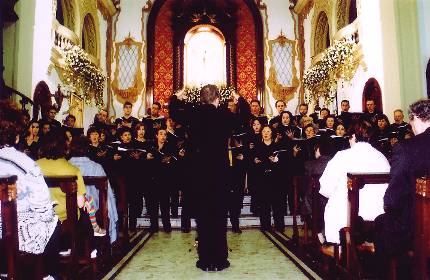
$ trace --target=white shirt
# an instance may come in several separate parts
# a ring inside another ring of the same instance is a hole
[[[35,254],[42,254],[57,224],[58,218],[53,209],[49,190],[39,167],[30,157],[12,147],[5,147],[0,149],[0,176],[4,176],[17,175],[17,197],[16,201],[17,207],[18,224],[19,246],[19,250]],[[0,218],[0,240],[2,236],[1,223],[1,215]]]
[[[375,172],[390,172],[390,166],[388,161],[385,156],[374,148],[368,143],[362,142],[358,142],[349,149],[338,152],[328,163],[320,179],[320,194],[328,198],[328,202],[325,208],[324,216],[325,226],[325,234],[327,242],[339,243],[339,230],[347,225],[347,205],[348,201],[347,178],[347,172],[354,172],[364,173]],[[379,215],[384,213],[383,206],[383,197],[388,184],[382,187],[376,187],[373,185],[366,185],[360,190],[359,197],[360,202],[359,215],[365,220],[373,220]]]

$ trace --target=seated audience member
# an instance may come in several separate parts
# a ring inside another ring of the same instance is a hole
[[[69,161],[70,163],[79,168],[82,176],[107,176],[102,166],[87,157],[89,142],[85,136],[77,136],[72,142],[72,156]],[[115,198],[110,184],[108,180],[108,191],[107,193],[108,197],[107,202],[109,221],[109,233],[111,244],[117,239],[116,225],[118,220]],[[86,185],[86,201],[93,201],[94,208],[90,212],[90,218],[95,235],[102,235],[106,231],[100,228],[95,218],[95,213],[99,208],[99,193],[95,186],[90,185]]]
[[[312,212],[312,185],[309,184],[313,181],[308,176],[321,177],[328,163],[333,157],[336,152],[334,142],[331,137],[324,136],[318,142],[315,146],[315,159],[308,161],[304,163],[305,169],[305,176],[307,176],[307,187],[304,193],[304,198],[302,204],[301,214],[304,216],[310,215]],[[321,211],[319,217],[312,217],[312,219],[316,219],[319,223],[318,224],[318,237],[321,243],[324,243],[324,238],[322,233],[323,229],[324,213],[325,212]],[[320,205],[320,209],[324,209],[328,199],[318,193]]]
[[[39,147],[39,122],[34,120],[32,120],[29,124],[27,131],[23,138],[19,141],[18,145],[18,149],[23,152],[27,155],[34,160],[36,160]]]
[[[89,217],[89,216],[84,210],[84,205],[86,209],[90,209],[90,205],[85,202],[85,196],[86,190],[80,170],[68,162],[65,157],[66,155],[66,137],[64,132],[60,130],[57,130],[50,133],[43,141],[39,151],[40,159],[36,162],[40,167],[44,176],[77,176],[77,204],[79,209],[78,216],[78,240],[85,240],[85,238],[90,238],[91,244],[93,245],[91,238],[93,235],[93,231]],[[59,188],[50,188],[51,197],[57,204],[54,208],[62,224],[67,220],[66,201],[66,194]],[[68,236],[61,240],[63,241],[68,240]],[[64,243],[63,244],[63,249],[67,249]]]
[[[32,159],[25,154],[17,150],[13,147],[23,129],[23,125],[21,119],[20,111],[6,101],[0,101],[0,176],[4,176],[17,175],[17,195],[16,200],[17,206],[19,250],[31,254],[43,254],[45,262],[45,272],[52,275],[57,274],[58,264],[58,234],[59,236],[58,218],[53,209],[48,188],[45,182],[40,169]],[[2,234],[2,222],[0,217],[0,251],[3,250],[1,242]],[[7,262],[0,258],[0,269]]]
[[[411,126],[407,123],[404,120],[404,115],[402,110],[400,109],[398,109],[393,112],[394,121],[395,122],[391,124],[390,129],[391,131],[396,132],[398,133],[399,137],[399,139],[403,139],[407,131],[411,131]]]
[[[418,101],[412,104],[409,109],[410,124],[416,136],[398,143],[394,147],[392,159],[392,164],[390,172],[390,182],[384,196],[384,205],[385,213],[376,219],[376,228],[375,249],[380,255],[393,256],[403,253],[413,246],[415,216],[414,205],[416,188],[415,187],[416,177],[424,175],[430,170],[430,99]]]
[[[384,155],[374,148],[368,143],[371,137],[369,128],[363,123],[357,123],[349,130],[351,148],[338,152],[328,163],[320,179],[320,193],[329,199],[325,208],[324,217],[326,241],[333,243],[339,243],[339,230],[347,225],[347,206],[348,202],[347,177],[347,172],[388,172],[390,167],[388,162]],[[382,187],[372,189],[372,186],[365,186],[360,192],[360,204],[359,215],[365,220],[373,220],[380,214],[384,212],[383,205],[383,195],[386,189]]]

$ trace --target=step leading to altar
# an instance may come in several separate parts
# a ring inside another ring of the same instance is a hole
[[[240,224],[240,227],[260,227],[260,222],[259,218],[253,215],[250,210],[250,196],[245,196],[243,202],[243,206],[239,220]],[[141,217],[137,219],[137,226],[146,228],[150,226],[150,221],[146,211],[145,205],[144,205]],[[170,218],[172,228],[177,229],[181,228],[181,206],[178,209],[178,218]],[[293,225],[293,216],[288,213],[289,215],[285,216],[285,223],[287,227]],[[191,227],[194,228],[196,227],[195,220],[191,218]],[[300,216],[297,216],[297,221],[298,225],[302,225],[302,220],[301,222]],[[161,219],[159,219],[159,226],[162,227]],[[228,219],[228,227],[231,228],[231,224]],[[272,219],[272,225],[273,223],[273,217]]]

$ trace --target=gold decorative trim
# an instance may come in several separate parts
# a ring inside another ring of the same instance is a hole
[[[264,19],[263,23],[264,25],[263,32],[265,32],[264,36],[265,40],[264,41],[264,45],[265,45],[263,53],[264,53],[264,60],[265,62],[270,60],[270,57],[268,49],[269,27],[267,6],[263,3],[261,1],[257,4],[260,11],[264,11]],[[267,77],[266,72],[265,72],[264,83],[265,83],[264,90],[263,92],[259,92],[257,96],[257,99],[261,101],[264,105],[268,105],[269,104],[269,100],[266,88],[267,88],[267,84],[268,82],[266,78]],[[271,106],[264,106],[265,110]],[[266,111],[265,113],[271,113]],[[265,66],[265,71],[267,69]],[[263,17],[262,15],[262,19],[263,21]]]
[[[111,84],[112,64],[112,50],[113,46],[112,33],[112,28],[113,30],[112,24],[113,20],[111,16],[107,18],[106,40],[106,51],[105,55],[106,59],[106,71],[107,73],[106,78],[106,82],[107,104],[107,111],[109,114],[112,98]]]
[[[282,100],[286,102],[290,100],[294,97],[294,93],[298,86],[299,82],[297,78],[297,72],[295,67],[296,53],[296,41],[286,38],[281,31],[281,33],[276,39],[268,41],[269,49],[269,54],[271,65],[269,70],[269,74],[268,85],[272,92],[273,97],[277,100]],[[274,66],[273,51],[273,44],[279,44],[283,46],[287,44],[291,45],[292,49],[292,85],[287,86],[280,84],[276,77],[276,70]]]
[[[126,101],[133,103],[135,103],[139,94],[140,94],[143,88],[142,74],[141,70],[142,54],[142,47],[143,43],[134,41],[130,34],[124,41],[115,43],[115,57],[116,67],[114,75],[114,79],[112,83],[112,88],[115,93],[118,100],[122,103]],[[119,51],[121,46],[126,46],[130,48],[132,46],[137,46],[138,50],[137,68],[134,79],[133,87],[125,89],[119,89],[118,81],[119,77]]]
[[[352,190],[353,186],[353,180],[349,178],[347,180],[347,188],[350,190]]]
[[[298,18],[298,52],[300,64],[300,81],[303,81],[303,77],[305,69],[305,43],[304,26],[304,22],[307,18],[310,12],[314,5],[314,0],[310,0],[305,3],[307,4],[301,9],[300,15],[299,13]],[[304,87],[302,83],[300,83],[299,92],[299,104],[304,102]]]
[[[305,14],[309,13],[309,9],[306,13],[306,9],[310,7],[309,6],[313,6],[313,2],[312,5],[308,5],[314,0],[298,0],[294,8],[294,12],[298,14]]]
[[[427,178],[419,178],[417,179],[416,180],[416,195],[424,197],[430,198],[430,187],[426,186],[430,183]]]
[[[145,14],[149,14],[150,11],[152,7],[152,2],[149,0],[147,0],[146,4],[142,7],[141,22],[141,32],[143,47],[143,55],[142,62],[145,66],[145,70],[146,70],[147,64],[147,47],[145,47],[145,39],[144,41],[145,35]],[[138,113],[142,112],[142,108],[144,110],[147,103],[146,88],[146,75],[145,78],[143,82],[142,101],[139,107]],[[145,114],[145,110],[143,113]]]
[[[116,39],[117,33],[117,24],[119,20],[119,17],[121,13],[121,9],[119,6],[118,11],[117,15],[116,13],[115,19],[113,23],[113,27],[112,46],[112,50],[110,53],[110,61],[113,61],[114,56],[113,49],[113,43]],[[110,100],[111,108],[113,111],[113,117],[117,116],[116,115],[115,106],[113,105],[114,103],[114,93],[113,95],[111,91]],[[112,80],[112,76],[111,76],[110,75],[110,80]],[[115,65],[115,70],[117,67],[117,65]],[[113,64],[112,62],[111,65]],[[112,72],[111,74],[112,75]]]
[[[115,6],[112,1],[113,0],[97,0],[98,8],[102,14],[105,20],[109,19],[108,18],[113,16],[117,11],[116,7]]]

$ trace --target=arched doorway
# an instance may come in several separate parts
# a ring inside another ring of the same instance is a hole
[[[200,87],[207,84],[224,85],[226,84],[226,59],[225,40],[224,36],[220,30],[210,25],[198,25],[189,30],[186,35],[184,41],[184,85],[189,88],[196,87]]]
[[[263,26],[260,12],[254,0],[209,0],[204,2],[197,0],[184,1],[174,0],[158,0],[154,2],[148,19],[147,36],[148,41],[147,54],[146,106],[156,101],[164,104],[174,92],[184,87],[185,78],[184,74],[185,68],[184,61],[184,42],[187,32],[196,26],[204,24],[217,28],[224,35],[226,62],[225,66],[226,86],[234,86],[247,99],[256,98],[264,92],[264,65]]]
[[[38,119],[39,117],[39,112],[41,111],[42,118],[44,116],[48,108],[52,105],[51,94],[48,86],[45,81],[40,81],[36,86],[34,91],[33,98],[33,103],[34,101],[32,115],[33,119]]]
[[[96,29],[94,19],[91,14],[87,14],[84,18],[84,22],[82,30],[82,49],[83,49],[94,57],[96,58],[98,53],[97,44]]]
[[[362,101],[362,111],[364,112],[366,108],[366,100],[367,100],[371,99],[375,101],[376,109],[377,111],[382,112],[383,112],[382,99],[381,89],[378,82],[375,78],[370,78],[366,83],[363,90]]]

